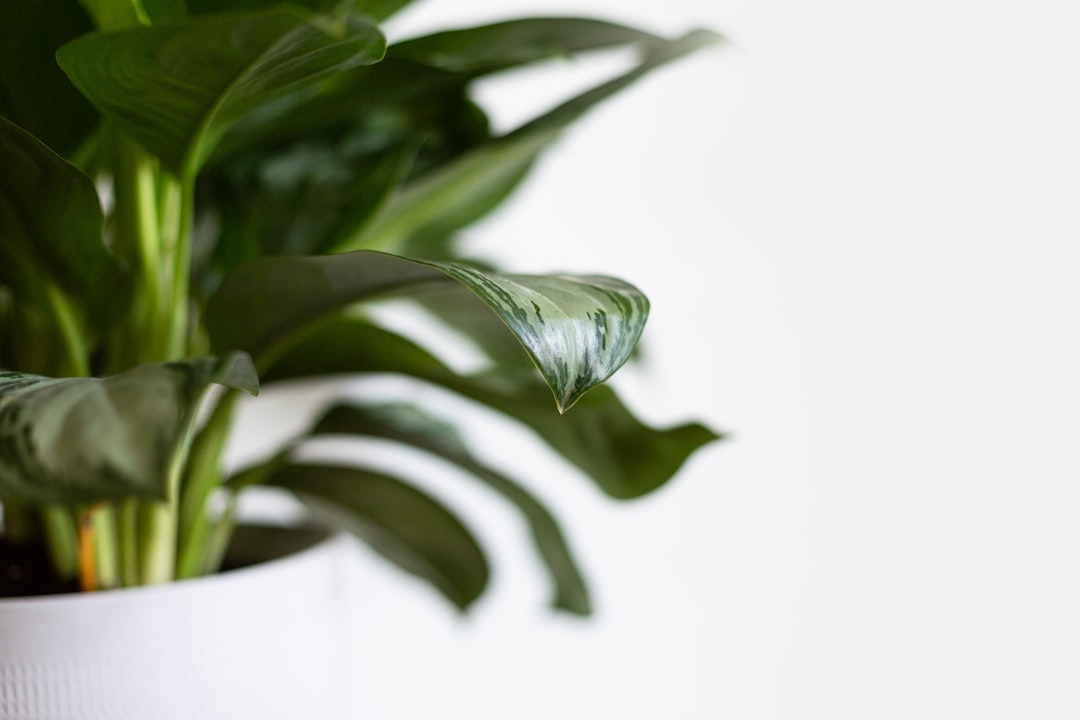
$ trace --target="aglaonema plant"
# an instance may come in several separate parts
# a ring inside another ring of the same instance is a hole
[[[471,605],[487,585],[488,561],[473,534],[451,510],[407,480],[356,462],[319,464],[299,459],[301,449],[318,437],[374,438],[419,449],[458,467],[520,510],[551,580],[556,608],[589,613],[588,589],[556,520],[526,486],[470,449],[454,423],[415,403],[338,398],[309,429],[257,464],[227,474],[221,458],[240,397],[279,383],[334,375],[395,374],[447,389],[529,428],[613,498],[636,498],[664,484],[692,452],[719,436],[697,422],[659,430],[639,422],[604,382],[631,356],[645,324],[649,301],[628,282],[600,275],[517,275],[466,259],[454,242],[459,230],[499,206],[563,129],[588,109],[655,68],[717,39],[701,30],[673,40],[596,19],[526,18],[388,43],[379,25],[408,0],[306,1],[293,5],[246,0],[43,0],[0,4],[0,368],[0,488],[5,546],[46,546],[55,575],[89,590],[166,582],[214,572],[223,560],[241,492],[255,484],[285,489],[342,523],[399,566],[425,579],[461,609]],[[507,133],[494,133],[471,92],[475,80],[555,58],[620,47],[637,48],[635,66]],[[381,325],[365,307],[387,297],[410,298],[435,320],[453,327],[491,359],[489,370],[458,374],[421,344]]]

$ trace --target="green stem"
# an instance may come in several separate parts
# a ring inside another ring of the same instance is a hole
[[[191,248],[194,219],[194,182],[190,179],[184,179],[170,189],[163,216],[165,227],[176,228],[176,236],[167,238],[167,246],[172,252],[172,287],[169,322],[163,325],[169,329],[166,352],[169,359],[179,359],[186,355],[188,345],[189,325],[189,299]]]
[[[108,505],[93,512],[91,520],[95,543],[97,579],[99,589],[107,589],[119,587],[121,583],[118,530],[116,509],[114,505]]]
[[[79,565],[79,543],[77,525],[68,508],[56,506],[46,506],[43,511],[43,516],[47,545],[56,570],[59,576],[66,579],[77,578]]]
[[[224,561],[236,523],[236,515],[238,503],[238,493],[230,492],[226,501],[226,506],[213,528],[207,543],[205,562],[201,572],[208,574],[219,571]]]
[[[193,410],[185,420],[180,440],[173,452],[167,472],[165,501],[148,503],[144,506],[140,529],[140,544],[142,551],[140,566],[140,579],[143,584],[158,584],[171,581],[176,578],[180,496],[184,472],[191,450],[195,434],[195,428],[198,412]],[[195,403],[196,409],[202,403]]]
[[[207,544],[210,533],[211,518],[207,506],[214,492],[220,485],[219,467],[239,395],[236,391],[227,391],[220,399],[211,416],[196,438],[189,459],[180,510],[178,577],[183,578],[193,577],[201,574],[207,554]]]
[[[128,499],[120,502],[118,513],[118,521],[120,569],[121,583],[125,588],[135,586],[139,584],[138,522],[139,503],[133,499]]]
[[[159,320],[167,310],[162,260],[162,241],[158,225],[158,182],[157,163],[145,150],[114,130],[113,135],[117,156],[114,189],[116,205],[114,216],[117,247],[130,258],[138,270],[137,298],[132,307],[130,334],[119,338],[113,356],[124,359],[117,361],[117,369],[124,369],[141,363],[165,360],[166,332]]]
[[[64,367],[60,374],[83,377],[90,375],[87,361],[88,353],[86,343],[80,330],[71,305],[68,299],[58,287],[51,283],[46,283],[45,287],[49,305],[54,317],[62,339],[65,352]]]

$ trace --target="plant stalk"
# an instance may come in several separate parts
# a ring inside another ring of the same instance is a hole
[[[195,439],[187,465],[186,481],[184,485],[180,508],[179,553],[177,574],[178,578],[189,578],[202,574],[207,554],[207,546],[211,522],[207,506],[212,495],[220,483],[220,462],[225,446],[239,394],[231,390],[225,392],[219,400],[210,418]]]

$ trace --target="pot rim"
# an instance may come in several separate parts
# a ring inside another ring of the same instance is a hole
[[[296,526],[260,523],[244,523],[237,527],[232,546],[240,545],[243,549],[239,552],[242,565],[212,574],[155,585],[117,588],[91,592],[75,592],[0,598],[0,611],[28,606],[41,606],[88,605],[128,601],[132,602],[164,595],[210,592],[213,588],[290,572],[293,566],[306,563],[329,547],[352,540],[348,533],[310,525]]]

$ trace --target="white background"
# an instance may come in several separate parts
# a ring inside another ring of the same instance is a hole
[[[366,718],[620,719],[1080,718],[1080,484],[1080,345],[1077,334],[1080,209],[1080,48],[1073,2],[947,0],[667,0],[653,3],[425,0],[390,29],[399,34],[528,14],[592,14],[674,34],[702,24],[727,34],[732,44],[674,64],[593,113],[550,152],[514,204],[469,234],[470,246],[519,272],[601,271],[633,279],[653,300],[645,364],[618,377],[616,385],[640,415],[659,425],[698,417],[733,437],[696,455],[670,487],[637,503],[614,504],[528,439],[506,438],[481,423],[474,430],[493,462],[518,466],[561,516],[594,586],[598,614],[585,622],[547,611],[547,589],[516,517],[498,502],[455,481],[435,489],[461,506],[493,551],[493,591],[463,618],[423,587],[364,554],[357,685]],[[505,125],[590,74],[569,65],[527,85],[499,82],[483,88]]]

